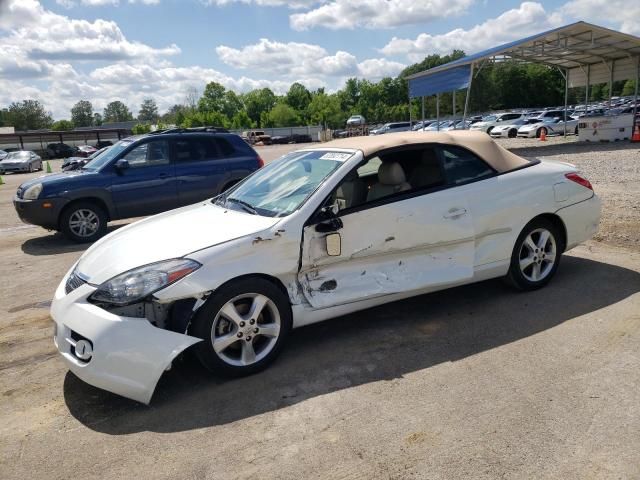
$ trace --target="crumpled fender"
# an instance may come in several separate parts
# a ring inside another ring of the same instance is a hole
[[[51,308],[51,315],[56,324],[55,343],[69,369],[83,381],[97,387],[146,404],[150,402],[158,380],[177,355],[202,339],[157,328],[143,318],[124,317],[115,315],[85,300],[95,290],[92,286],[85,284],[65,296],[63,281],[56,292]],[[90,340],[94,346],[91,358],[88,362],[83,362],[74,355],[73,350],[75,341],[72,337],[72,331]]]

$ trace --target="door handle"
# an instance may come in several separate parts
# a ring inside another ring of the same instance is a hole
[[[451,208],[443,217],[446,219],[454,219],[464,215],[468,212],[465,208]]]

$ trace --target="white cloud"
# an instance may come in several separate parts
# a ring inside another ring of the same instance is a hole
[[[238,49],[222,45],[217,47],[216,51],[220,59],[226,64],[239,69],[249,69],[278,75],[301,76],[315,75],[330,76],[339,76],[355,74],[357,70],[357,60],[351,53],[340,51],[330,56],[325,49],[317,45],[292,42],[284,43],[270,40],[263,38],[257,43]]]
[[[563,21],[562,15],[556,12],[546,12],[541,4],[533,2],[524,2],[518,8],[506,11],[499,16],[488,20],[468,30],[460,29],[455,29],[444,34],[434,35],[423,33],[413,40],[393,37],[391,41],[380,51],[386,55],[406,55],[410,60],[415,62],[420,61],[427,55],[435,53],[442,54],[450,53],[454,49],[464,50],[467,54],[531,35],[561,25]]]
[[[40,3],[34,0],[10,0],[1,4],[0,29],[10,33],[6,36],[0,37],[0,49],[20,49],[28,58],[47,60],[109,60],[113,61],[137,58],[173,55],[180,53],[179,47],[174,44],[161,48],[157,48],[138,42],[128,41],[115,22],[99,19],[92,21],[74,19],[54,13],[42,7]]]
[[[640,35],[640,2],[636,1],[618,0],[573,0],[561,7],[560,11],[565,14],[573,18],[587,21],[598,24],[606,23],[615,25],[623,32],[636,35]]]
[[[120,4],[120,0],[56,0],[56,3],[66,8],[71,8],[77,5],[78,3],[87,6],[107,6],[105,5],[117,6]],[[139,3],[147,5],[158,5],[160,2],[160,0],[122,0],[132,4]]]
[[[311,7],[317,4],[323,3],[327,0],[201,0],[206,5],[224,6],[235,3],[252,4],[259,6],[277,7],[286,6],[292,9],[307,8]]]
[[[466,11],[475,0],[332,0],[331,2],[320,6],[315,9],[302,13],[298,13],[290,15],[290,26],[296,30],[306,30],[317,27],[323,27],[335,30],[340,29],[353,29],[357,27],[362,27],[374,29],[395,27],[405,25],[429,22],[434,20],[458,15]]]
[[[363,61],[358,64],[358,71],[359,75],[370,80],[378,80],[384,77],[393,77],[398,75],[406,66],[405,64],[381,58],[377,58],[373,59],[368,59]]]

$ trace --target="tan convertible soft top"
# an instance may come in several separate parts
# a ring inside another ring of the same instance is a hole
[[[372,136],[366,136],[352,137],[335,140],[322,144],[321,148],[353,149],[362,151],[366,157],[380,151],[396,147],[407,146],[429,143],[445,144],[461,146],[473,152],[490,164],[494,169],[501,173],[521,167],[531,162],[510,152],[499,145],[484,132],[461,131],[433,132],[403,132]]]

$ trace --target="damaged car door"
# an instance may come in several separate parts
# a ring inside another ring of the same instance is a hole
[[[298,278],[308,302],[315,308],[324,308],[389,294],[428,289],[432,287],[456,283],[473,276],[474,258],[474,233],[470,209],[465,198],[443,184],[436,188],[414,188],[407,181],[401,166],[378,160],[377,178],[367,182],[366,166],[348,174],[332,196],[326,200],[324,206],[312,217],[304,228],[301,264]],[[358,182],[368,184],[364,189],[365,200],[361,204],[340,198],[340,190],[355,192],[362,189]]]

